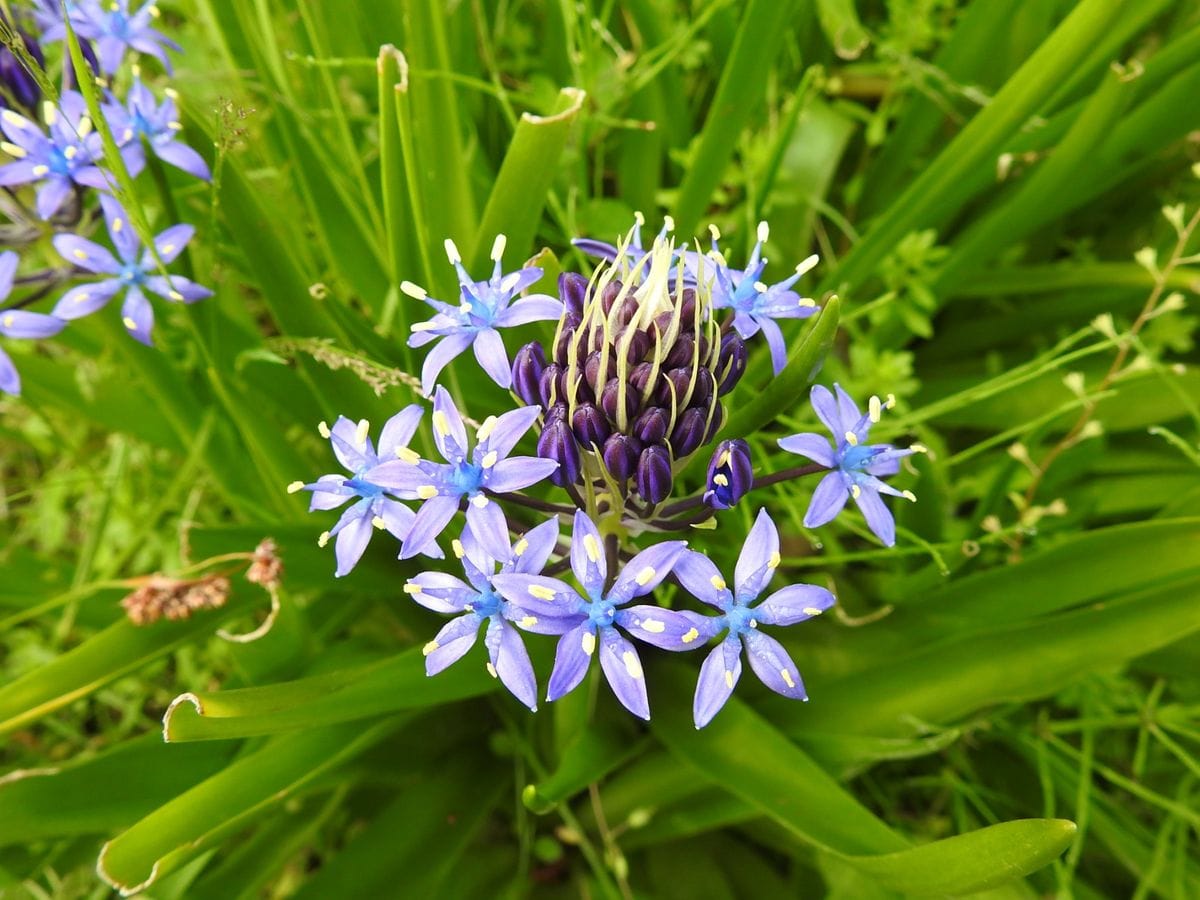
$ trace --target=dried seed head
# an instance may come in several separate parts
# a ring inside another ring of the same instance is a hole
[[[127,616],[136,626],[148,625],[162,618],[177,620],[189,618],[196,610],[220,608],[229,597],[230,585],[228,578],[217,574],[196,580],[182,580],[154,574],[132,593],[120,602]]]
[[[281,580],[284,568],[281,560],[278,555],[278,546],[272,538],[264,538],[255,549],[251,560],[251,564],[245,575],[246,579],[252,583],[258,584],[268,589],[277,588]]]

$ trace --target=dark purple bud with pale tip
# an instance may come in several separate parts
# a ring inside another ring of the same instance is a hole
[[[539,457],[553,460],[559,463],[558,469],[550,475],[550,480],[560,487],[575,483],[579,478],[581,470],[581,454],[567,418],[567,409],[565,404],[557,404],[549,413],[537,443],[537,452]]]
[[[559,299],[564,303],[567,315],[578,319],[582,317],[589,279],[577,273],[565,272],[559,275],[558,284]]]
[[[644,448],[639,458],[636,471],[636,486],[638,494],[647,502],[655,505],[665,500],[671,492],[673,478],[670,454],[663,445],[655,445]]]
[[[630,387],[641,397],[645,395],[652,375],[654,374],[655,368],[653,364],[649,362],[642,362],[633,367],[630,371],[629,378]]]
[[[671,444],[675,457],[679,459],[688,456],[701,446],[704,439],[707,425],[707,409],[691,408],[682,413],[671,435]]]
[[[619,415],[622,389],[621,382],[616,378],[612,378],[606,384],[601,394],[600,401],[600,407],[613,425],[619,425],[621,419]],[[640,395],[629,386],[625,384],[624,391],[624,416],[626,422],[633,417],[640,403]]]
[[[707,368],[698,368],[696,376],[688,406],[706,409],[713,394],[714,380],[712,373]]]
[[[565,399],[562,395],[561,384],[562,367],[555,363],[549,363],[542,371],[539,381],[539,397],[543,405],[548,408]]]
[[[515,356],[512,372],[512,382],[513,390],[522,401],[530,405],[538,405],[542,403],[539,385],[542,373],[546,366],[545,352],[539,343],[531,342],[521,347]]]
[[[718,509],[727,509],[735,505],[753,487],[753,473],[749,445],[742,439],[722,441],[715,449],[707,471],[706,489],[703,499],[708,506]]]
[[[572,424],[575,435],[581,444],[586,448],[593,446],[600,447],[610,435],[611,430],[603,414],[591,403],[585,403],[578,406],[572,416]]]
[[[670,424],[670,417],[668,411],[660,407],[652,407],[642,412],[635,421],[633,427],[633,435],[646,444],[655,444],[665,440]]]
[[[722,396],[730,392],[737,384],[745,373],[748,359],[748,354],[743,340],[735,331],[731,331],[722,337],[717,369],[720,379],[718,394]]]
[[[631,436],[621,433],[611,434],[605,443],[602,452],[602,459],[609,472],[618,483],[624,483],[633,474],[642,450],[642,444]]]

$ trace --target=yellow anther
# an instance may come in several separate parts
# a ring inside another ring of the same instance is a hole
[[[724,675],[725,673],[725,680],[728,688],[731,689],[734,687],[734,680],[733,671],[726,669]]]
[[[688,644],[696,640],[700,636],[698,631],[694,626],[681,636],[681,643]]]
[[[430,641],[423,646],[422,651],[424,656],[428,656],[439,648],[439,645],[437,641]]]
[[[86,302],[90,295],[86,292],[81,292],[74,297],[73,302],[79,304]]]
[[[792,676],[788,670],[784,669],[781,672],[781,676],[789,689],[795,687],[795,682]]]
[[[896,405],[896,399],[894,394],[889,393],[886,398],[885,404],[888,409],[893,409]]]
[[[49,170],[48,166],[42,165],[35,165],[31,171],[35,177],[41,177],[48,174]]]
[[[798,302],[798,306],[802,308],[809,308],[816,307],[816,302],[811,298],[801,297]]]
[[[406,280],[401,282],[400,288],[401,292],[417,300],[424,300],[428,295],[424,289],[410,281]]]
[[[486,441],[493,431],[498,421],[497,417],[493,415],[489,415],[482,423],[477,431],[477,442]]]
[[[847,431],[844,436],[846,442],[851,446],[856,446],[859,444],[859,440],[856,434],[852,431]]]
[[[75,258],[82,261],[87,259],[87,253],[83,250],[77,247],[72,254]]]
[[[172,121],[168,123],[168,129],[175,131],[179,131],[183,130],[183,126],[181,122],[177,121]]]
[[[653,619],[646,619],[641,622],[641,627],[646,631],[652,633],[662,633],[665,629],[665,623],[659,620]]]
[[[113,234],[119,234],[122,230],[124,226],[123,219],[119,218],[114,218],[111,224],[111,229]]]
[[[25,120],[21,116],[9,109],[6,109],[0,112],[0,117],[6,122],[14,127],[21,128],[25,128]]]
[[[902,492],[901,496],[911,502],[915,503],[917,499],[916,495],[910,490],[906,490]]]
[[[331,533],[325,530],[318,538],[318,547],[324,548],[328,543],[331,537]]]
[[[522,537],[513,547],[514,556],[521,557],[528,548],[529,544],[526,538]]]
[[[622,656],[623,661],[627,672],[631,678],[638,679],[642,677],[643,671],[639,660],[636,654],[633,650],[625,650]]]
[[[163,245],[160,249],[160,253],[165,256],[171,254],[176,249],[175,245],[171,243],[168,243]]]
[[[386,521],[380,516],[375,516],[372,520],[372,525],[377,529],[381,530],[385,530],[387,526]]]
[[[485,494],[479,493],[471,498],[471,503],[476,507],[481,509],[485,507],[489,504],[490,500]]]
[[[0,150],[12,157],[19,159],[23,158],[27,155],[27,151],[15,144],[5,141],[0,141]]]
[[[731,452],[728,450],[724,450],[718,459],[717,466],[719,468],[727,467],[731,460]]]
[[[424,591],[421,585],[410,581],[403,586],[403,591],[411,596],[415,596],[420,594]]]
[[[925,454],[929,452],[928,447],[921,443],[914,443],[910,445],[909,449],[915,453]]]
[[[370,427],[369,421],[365,419],[361,419],[357,425],[355,436],[355,442],[358,447],[364,447],[366,442]]]
[[[451,264],[455,265],[461,262],[461,256],[453,240],[447,237],[444,242],[444,248],[447,256]]]
[[[760,281],[756,281],[753,286],[756,292],[761,293],[766,293],[768,290],[768,286],[764,282]]]
[[[122,134],[122,138],[123,142],[128,142],[132,140],[135,134],[134,130],[131,128],[126,128]]]
[[[644,226],[645,222],[644,214],[640,211],[635,211],[634,215],[635,221],[638,227]]]
[[[717,590],[722,591],[727,588],[727,584],[724,578],[719,575],[714,575],[710,580],[711,585]]]
[[[454,539],[452,542],[452,548],[456,558],[461,559],[465,556],[465,549],[460,539]]]
[[[407,463],[415,465],[420,461],[420,457],[418,453],[410,448],[406,447],[398,447],[395,452],[396,456],[401,460]]]
[[[326,421],[321,421],[317,427],[318,432],[321,437],[328,440],[331,436],[331,431]]]
[[[171,99],[178,99],[179,95],[178,91],[172,88],[166,88],[163,93],[167,97]]]
[[[495,237],[491,251],[490,258],[494,261],[498,262],[502,259],[506,245],[507,238],[502,232]]]
[[[529,586],[528,590],[530,594],[536,598],[548,601],[554,600],[555,596],[555,591],[551,588],[543,585],[535,584]]]
[[[757,240],[764,243],[769,239],[769,224],[765,221],[761,221],[757,227]]]
[[[882,405],[879,396],[871,395],[868,405],[869,409],[869,418],[873,423],[877,423],[881,420]]]
[[[287,485],[287,490],[290,495],[301,491],[304,487],[304,481],[294,481]]]
[[[583,650],[586,655],[590,656],[594,653],[596,644],[596,637],[594,633],[590,632],[586,632],[582,635],[581,644]]]
[[[600,558],[600,549],[599,544],[594,535],[590,534],[585,534],[583,541],[587,556],[593,563],[597,563]]]
[[[665,215],[663,218],[665,232],[673,232],[676,226],[673,217],[669,215]]]
[[[137,322],[132,318],[127,316],[123,317],[122,321],[124,325],[128,330],[133,331],[137,329]]]
[[[465,302],[459,305],[459,311],[464,314],[470,314],[472,310],[472,306],[469,302]]]
[[[751,619],[747,622],[751,628],[758,629],[758,621],[755,619]]]
[[[426,321],[424,322],[414,323],[411,327],[412,332],[421,332],[433,330],[437,327],[436,323]]]
[[[646,566],[638,573],[635,579],[636,583],[640,586],[645,586],[655,577],[656,573],[655,567]]]
[[[523,628],[529,628],[537,624],[538,620],[536,616],[528,615],[522,618],[518,621],[518,625]]]
[[[723,474],[719,473],[713,476],[713,482],[717,485],[722,487],[727,486],[729,482],[727,477]]]
[[[69,161],[74,159],[78,152],[77,147],[70,145],[63,150],[63,156]]]
[[[715,242],[720,240],[720,232],[718,228],[715,224],[709,224],[708,228],[713,241]]]
[[[47,100],[43,102],[43,119],[47,125],[54,125],[57,120],[57,111],[53,103]]]
[[[856,484],[851,486],[850,491],[851,495],[854,499],[858,499],[861,495],[861,487]]]
[[[422,485],[417,488],[417,495],[419,499],[427,500],[437,496],[438,490],[434,485]]]
[[[802,609],[804,614],[810,616],[816,616],[821,614],[824,610],[814,607],[806,607]]]
[[[781,562],[781,554],[777,551],[772,553],[767,563],[767,567],[771,569],[777,568]]]
[[[169,299],[176,301],[183,301],[184,297],[181,293],[175,290],[171,290],[168,294]]]
[[[483,458],[480,465],[484,468],[490,468],[495,465],[499,458],[497,451],[488,451]]]
[[[489,661],[485,662],[485,667],[489,675],[494,678],[498,678],[498,674],[496,669],[494,665]]]
[[[797,274],[802,275],[813,269],[819,262],[819,255],[813,254],[808,257],[796,266],[795,270]]]
[[[448,420],[444,412],[440,410],[434,412],[432,420],[435,432],[440,437],[446,436],[450,431]]]

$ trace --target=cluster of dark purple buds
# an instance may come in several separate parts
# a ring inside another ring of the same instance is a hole
[[[648,505],[657,505],[670,496],[675,465],[712,441],[723,421],[722,398],[736,386],[746,369],[747,351],[742,338],[732,331],[722,334],[692,287],[681,282],[652,288],[649,280],[639,283],[631,278],[590,281],[576,273],[564,273],[559,280],[559,294],[565,308],[549,355],[539,343],[525,344],[515,357],[512,389],[527,403],[543,407],[545,421],[538,444],[539,455],[560,462],[554,480],[561,486],[577,484],[585,478],[599,478],[626,496],[631,489]]]
[[[45,68],[45,58],[39,43],[32,35],[8,22],[0,10],[0,106],[16,105],[26,110],[33,110],[41,98],[41,91],[37,81],[18,57],[12,48],[23,46],[26,55],[41,68]]]

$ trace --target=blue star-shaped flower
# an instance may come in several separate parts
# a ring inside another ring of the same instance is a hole
[[[342,415],[331,429],[322,422],[319,432],[331,442],[335,456],[351,477],[330,473],[311,483],[295,482],[288,486],[289,492],[312,491],[310,511],[335,509],[352,499],[357,499],[342,515],[333,528],[321,535],[321,546],[335,536],[336,577],[346,576],[361,559],[375,528],[386,530],[402,543],[407,538],[415,516],[409,508],[386,494],[393,493],[403,499],[414,499],[414,495],[392,491],[374,482],[374,473],[383,462],[410,453],[407,448],[423,414],[422,408],[414,404],[402,410],[386,422],[381,432],[378,451],[369,436],[369,424],[365,419],[356,424]]]
[[[110,76],[119,69],[128,49],[156,57],[169,74],[173,71],[165,49],[181,52],[181,47],[150,25],[160,14],[155,0],[150,0],[133,13],[130,9],[130,0],[80,0],[70,11],[71,24],[79,37],[95,41],[102,73]],[[43,36],[44,41],[63,40],[66,36],[66,28],[60,20],[48,27]]]
[[[552,702],[573,690],[581,682],[598,647],[603,673],[619,701],[632,713],[649,720],[648,698],[640,658],[633,644],[619,633],[618,626],[642,639],[659,645],[673,635],[682,635],[701,617],[650,606],[623,607],[635,598],[651,593],[669,574],[686,545],[683,541],[662,542],[632,557],[606,592],[607,562],[600,532],[583,511],[576,511],[571,546],[571,566],[583,590],[582,594],[557,578],[517,573],[496,575],[492,584],[510,603],[511,618],[523,629],[537,633],[561,635],[546,698]]]
[[[431,676],[439,673],[466,654],[475,645],[481,625],[486,624],[485,642],[489,657],[488,672],[500,680],[515,697],[532,710],[537,708],[535,675],[523,642],[511,621],[522,620],[526,626],[537,623],[498,594],[493,585],[494,577],[510,573],[533,575],[539,574],[555,548],[559,532],[558,519],[552,519],[530,530],[511,547],[497,573],[496,560],[478,541],[469,527],[465,530],[461,541],[454,541],[456,555],[461,560],[468,583],[443,572],[425,572],[409,580],[404,589],[416,602],[435,612],[458,615],[444,626],[424,648],[427,674]]]
[[[707,725],[730,697],[741,673],[741,656],[743,648],[754,672],[769,689],[792,699],[808,699],[798,669],[782,645],[758,629],[760,625],[787,626],[816,616],[836,603],[832,593],[822,588],[804,583],[788,586],[755,603],[770,582],[780,561],[778,530],[765,509],[760,512],[737,561],[732,592],[714,564],[703,554],[687,550],[675,565],[675,576],[694,597],[722,611],[720,617],[696,617],[702,621],[673,646],[661,645],[674,650],[689,650],[725,630],[727,636],[711,651],[702,666],[694,698],[694,724],[698,729]]]
[[[542,277],[543,269],[527,267],[508,274],[502,272],[501,261],[505,246],[505,235],[499,235],[495,240],[491,255],[495,265],[492,277],[485,281],[474,281],[466,271],[454,242],[447,238],[445,245],[448,258],[459,274],[461,304],[456,306],[429,297],[425,290],[407,281],[402,284],[402,290],[410,296],[426,303],[438,312],[427,321],[414,324],[408,342],[410,347],[421,347],[441,337],[441,342],[429,352],[422,367],[422,388],[426,395],[431,395],[441,370],[471,345],[480,365],[499,386],[507,389],[511,384],[511,368],[502,339],[497,329],[538,321],[559,319],[564,311],[560,299],[546,295],[533,295],[513,301],[514,297]]]
[[[12,339],[35,339],[53,336],[63,329],[65,322],[53,316],[17,309],[7,310],[0,308],[0,335]],[[19,260],[15,251],[0,252],[0,305],[4,302],[11,292]],[[13,395],[19,395],[21,386],[20,377],[10,357],[0,348],[0,391]]]
[[[119,258],[100,245],[75,235],[63,234],[55,236],[53,244],[62,257],[85,271],[111,277],[75,287],[63,295],[52,313],[65,320],[77,319],[99,310],[118,294],[124,292],[122,321],[131,336],[149,346],[154,319],[153,309],[143,290],[147,290],[170,301],[190,303],[212,296],[212,291],[181,276],[151,274],[158,270],[154,254],[148,249],[144,250],[122,206],[112,197],[103,194],[100,199],[108,231]],[[179,255],[195,233],[191,225],[174,225],[154,238],[155,249],[164,264],[169,264]]]
[[[507,521],[501,506],[488,495],[518,491],[548,477],[559,465],[554,460],[508,456],[542,411],[538,407],[526,407],[486,419],[477,431],[475,449],[469,453],[465,426],[451,396],[439,386],[434,398],[433,429],[435,443],[446,464],[420,459],[415,452],[400,454],[401,458],[382,463],[372,474],[372,481],[388,490],[402,491],[423,501],[399,557],[404,560],[422,553],[436,552],[436,540],[466,500],[466,521],[482,547],[496,559],[506,558],[510,547]]]
[[[73,91],[64,91],[57,107],[47,101],[43,103],[43,114],[47,127],[45,132],[36,124],[10,109],[0,111],[0,129],[8,140],[0,141],[0,150],[16,160],[0,168],[0,186],[14,186],[37,182],[36,212],[43,219],[49,219],[67,200],[76,184],[103,190],[108,188],[106,176],[94,163],[102,157],[102,145],[99,135],[95,133],[82,95]]]
[[[136,77],[124,104],[107,103],[103,109],[112,132],[121,147],[128,148],[127,160],[133,160],[132,164],[127,163],[131,175],[136,175],[143,166],[142,143],[143,138],[158,158],[201,180],[210,180],[210,170],[200,154],[179,139],[181,128],[174,90],[168,89],[164,100],[160,105],[151,91]]]
[[[867,414],[863,414],[847,393],[835,384],[836,396],[823,386],[813,386],[810,397],[812,405],[818,416],[833,435],[833,442],[816,433],[803,433],[779,439],[779,446],[788,451],[802,455],[832,470],[817,486],[804,519],[805,527],[816,527],[831,521],[841,510],[849,497],[854,499],[871,529],[886,546],[895,544],[895,524],[893,516],[881,499],[881,494],[904,497],[912,502],[916,499],[912,492],[897,490],[879,479],[898,473],[900,458],[927,450],[922,444],[913,444],[907,449],[900,449],[888,444],[867,445],[866,441],[872,425],[880,420],[882,408],[895,406],[891,396],[885,403],[872,396]]]

